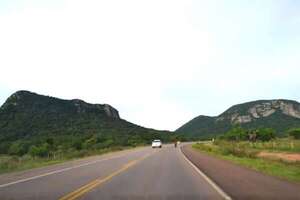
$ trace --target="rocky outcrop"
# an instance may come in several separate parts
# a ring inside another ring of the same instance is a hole
[[[300,118],[300,107],[299,105],[297,106],[293,104],[289,103],[281,103],[280,106],[280,108],[284,114],[288,115],[293,117]]]
[[[229,118],[232,124],[243,123],[248,123],[256,119],[263,118],[270,116],[276,112],[281,112],[281,113],[291,117],[299,118],[300,120],[300,105],[299,103],[286,100],[271,100],[269,101],[263,101],[253,105],[249,107],[246,113],[247,114],[242,114],[237,110],[232,111],[232,110],[229,111],[226,117],[226,113],[221,114],[224,116],[216,118],[216,121],[222,121]]]
[[[116,119],[120,119],[120,118],[119,114],[117,110],[111,106],[107,104],[104,104],[104,110],[108,117]]]
[[[272,102],[268,102],[264,103],[258,104],[250,108],[248,112],[252,115],[252,117],[256,118],[265,117],[266,117],[272,114],[276,111],[277,108],[273,106],[272,107]]]
[[[86,111],[85,107],[86,103],[84,101],[77,99],[73,99],[72,101],[77,110],[77,113],[82,113]]]
[[[293,117],[300,118],[300,106],[295,104],[288,101],[282,100],[271,100],[273,101],[261,103],[254,106],[249,109],[249,112],[254,118],[267,117],[271,115],[277,111],[279,111],[286,115]]]
[[[243,116],[235,116],[234,119],[233,117],[231,121],[233,122],[231,123],[247,123],[252,121],[252,119],[250,115],[245,115]]]
[[[73,99],[72,101],[75,106],[77,110],[77,113],[82,113],[87,112],[92,109],[96,109],[102,112],[104,111],[107,117],[115,119],[120,119],[120,117],[118,111],[114,108],[108,104],[100,105],[102,104],[89,104],[79,99]]]

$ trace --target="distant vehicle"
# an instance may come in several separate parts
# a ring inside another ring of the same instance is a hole
[[[161,140],[153,140],[152,144],[152,148],[162,148],[162,144]]]

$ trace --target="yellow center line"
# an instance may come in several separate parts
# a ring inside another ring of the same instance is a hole
[[[125,171],[131,167],[135,165],[139,162],[143,160],[151,155],[155,153],[156,152],[152,152],[141,158],[131,161],[116,171],[112,173],[104,178],[99,178],[89,183],[70,193],[60,198],[59,200],[74,200],[80,197],[91,190],[100,185],[108,181],[114,177],[115,176]]]

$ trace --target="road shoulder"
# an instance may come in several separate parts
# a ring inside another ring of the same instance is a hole
[[[277,179],[277,178],[265,175],[250,169],[245,168],[234,164],[230,162],[213,157],[201,152],[194,150],[190,145],[182,146],[182,151],[187,158],[204,173],[211,179],[221,188],[227,193],[234,199],[300,199],[300,189],[299,185]]]

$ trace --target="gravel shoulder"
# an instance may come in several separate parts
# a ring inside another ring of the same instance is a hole
[[[253,170],[231,163],[231,162],[219,159],[193,149],[190,144],[182,147],[182,151],[190,161],[194,164],[203,172],[209,177],[219,186],[230,196],[234,199],[257,199],[255,200],[264,199],[272,199],[277,200],[285,199],[287,200],[300,199],[300,185],[295,183],[284,181],[277,178],[265,175]]]

